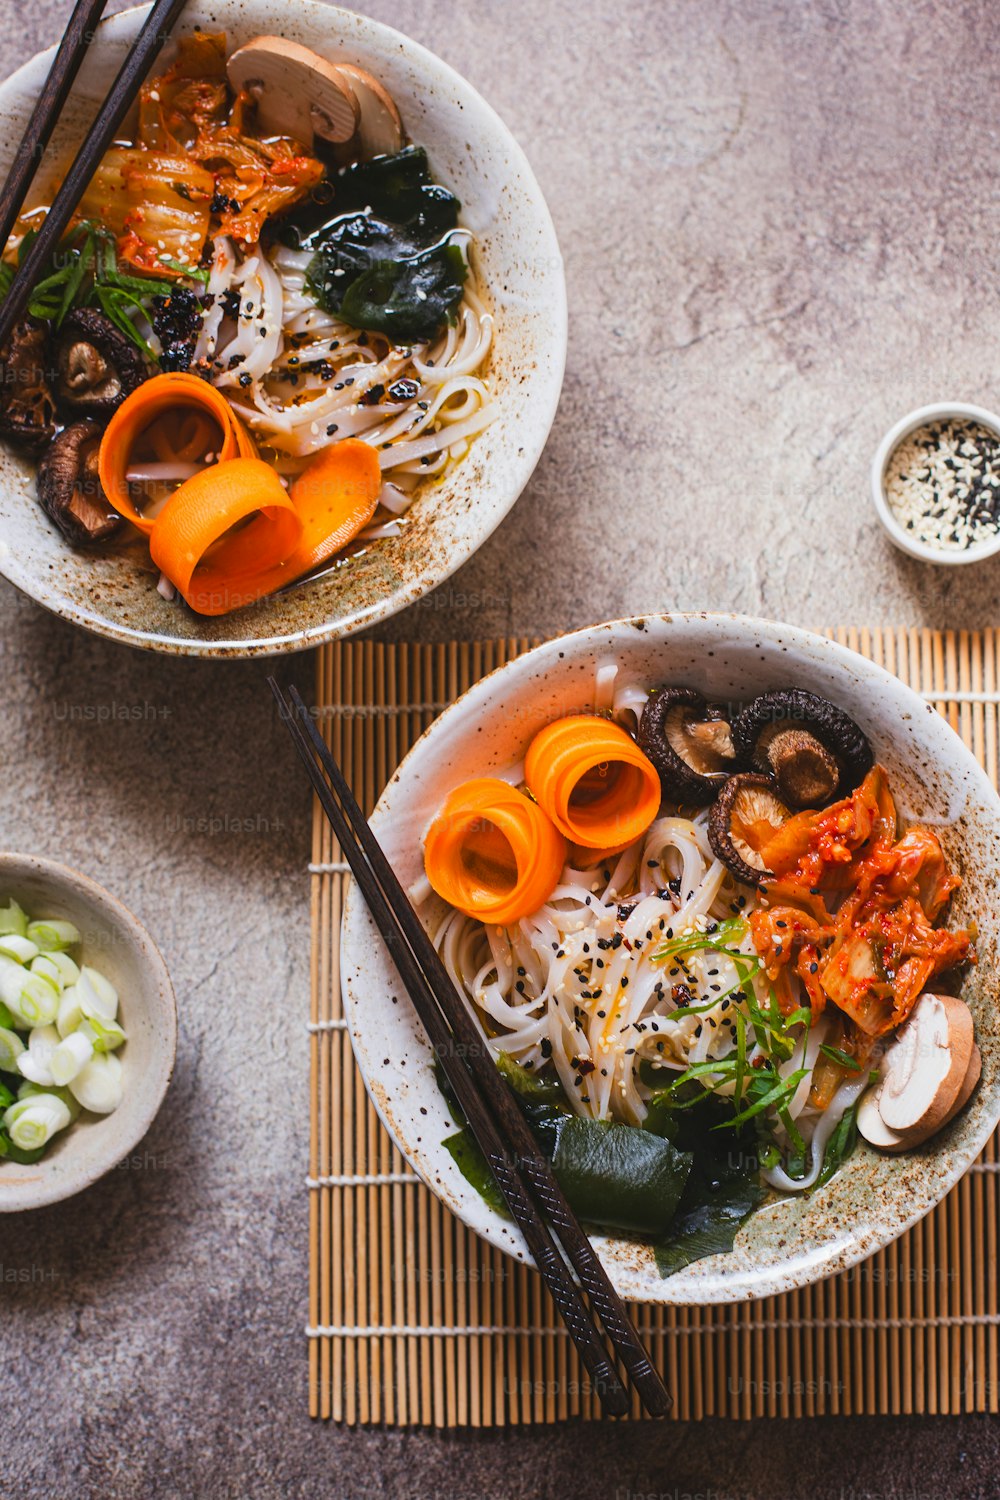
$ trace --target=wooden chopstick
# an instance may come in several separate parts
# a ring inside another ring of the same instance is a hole
[[[15,153],[10,171],[0,192],[0,251],[5,246],[20,212],[26,194],[90,43],[92,31],[103,12],[108,0],[78,0],[33,110],[27,126]]]
[[[397,880],[337,764],[324,743],[296,688],[290,690],[296,713],[288,724],[325,810],[404,979],[415,967],[419,976],[414,1002],[437,1051],[436,1036],[445,1052],[440,1060],[503,1191],[508,1180],[522,1176],[558,1237],[648,1412],[661,1416],[672,1402],[651,1363],[624,1305],[575,1216],[508,1087],[500,1077],[486,1043],[457,993],[419,918]],[[580,1312],[571,1302],[572,1321],[564,1310],[566,1272],[560,1256],[556,1273],[562,1272],[557,1302],[573,1337]],[[342,813],[315,763],[317,755],[343,808]],[[547,1269],[526,1237],[544,1276]],[[277,700],[283,705],[280,688],[270,679]]]
[[[105,152],[110,146],[154,60],[167,39],[187,0],[156,0],[134,42],[77,155],[62,182],[40,228],[17,271],[0,308],[0,348],[6,343],[15,325],[23,317],[32,292],[64,234],[82,196]],[[66,92],[55,89],[50,100],[51,116],[39,121],[38,130],[51,130],[63,101]],[[23,198],[12,196],[7,211],[14,205],[19,213]],[[84,38],[84,48],[89,42],[90,36]]]

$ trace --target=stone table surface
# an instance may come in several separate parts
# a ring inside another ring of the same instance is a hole
[[[867,466],[881,432],[912,405],[954,395],[998,406],[1000,53],[989,0],[622,0],[376,0],[367,8],[439,52],[480,88],[521,140],[548,196],[565,256],[572,317],[564,399],[539,470],[509,520],[449,584],[384,630],[394,638],[552,632],[629,612],[684,606],[745,610],[798,622],[982,626],[993,622],[1000,563],[933,572],[901,558],[878,531],[867,494]],[[264,689],[265,666],[164,660],[89,639],[1,586],[0,634],[8,707],[0,720],[2,843],[67,859],[107,883],[151,927],[173,971],[182,1017],[177,1072],[165,1105],[137,1157],[70,1204],[0,1222],[0,1497],[137,1500],[172,1497],[500,1500],[699,1495],[721,1497],[993,1496],[999,1493],[997,1423],[978,1417],[541,1430],[484,1436],[345,1431],[309,1422],[305,1401],[307,1060],[309,802]],[[5,70],[58,38],[70,0],[2,0],[0,30]],[[313,664],[305,656],[287,665],[308,690]]]

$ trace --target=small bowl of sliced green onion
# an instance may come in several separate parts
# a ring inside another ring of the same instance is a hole
[[[71,868],[36,856],[0,853],[0,1212],[23,1210],[59,1201],[81,1190],[127,1157],[149,1129],[169,1083],[176,1050],[176,1007],[170,979],[160,953],[140,922],[105,889]]]

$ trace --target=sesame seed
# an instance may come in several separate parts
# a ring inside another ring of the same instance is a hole
[[[978,542],[995,537],[1000,531],[1000,439],[980,424],[966,421],[949,420],[928,423],[903,438],[890,457],[885,476],[885,494],[891,512],[907,531],[924,544],[945,551],[963,551]]]

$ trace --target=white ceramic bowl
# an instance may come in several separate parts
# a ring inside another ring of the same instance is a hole
[[[654,616],[593,627],[547,643],[506,665],[468,691],[431,726],[399,768],[379,802],[372,824],[404,886],[422,875],[421,836],[449,790],[469,776],[495,773],[519,762],[533,734],[554,716],[593,708],[595,669],[607,660],[619,663],[620,681],[645,687],[665,683],[694,684],[715,700],[738,701],[775,687],[798,685],[831,699],[860,722],[889,773],[902,816],[933,825],[964,881],[949,914],[954,923],[977,919],[979,963],[964,978],[962,993],[972,1009],[983,1058],[983,1079],[966,1111],[922,1149],[893,1159],[862,1147],[827,1186],[807,1196],[790,1196],[761,1207],[740,1231],[733,1251],[695,1263],[662,1280],[648,1246],[608,1235],[594,1240],[616,1284],[627,1298],[663,1303],[709,1303],[741,1300],[790,1290],[847,1267],[887,1244],[936,1204],[973,1161],[1000,1119],[999,910],[994,896],[1000,860],[1000,800],[983,771],[945,721],[928,703],[884,670],[824,638],[778,624],[731,616]],[[416,1171],[456,1214],[491,1243],[522,1259],[526,1251],[517,1229],[489,1208],[461,1174],[440,1142],[454,1129],[431,1070],[429,1046],[355,885],[345,906],[341,964],[347,1016],[358,1062],[381,1118]]]
[[[937,565],[956,566],[983,560],[1000,553],[1000,532],[961,551],[950,551],[928,544],[917,537],[901,523],[889,503],[886,492],[886,474],[891,456],[902,441],[914,431],[932,421],[958,420],[978,423],[1000,439],[1000,416],[973,404],[958,402],[943,402],[925,406],[912,411],[891,427],[880,443],[873,460],[871,474],[871,493],[876,512],[894,545],[912,557]]]
[[[31,465],[0,451],[0,572],[37,601],[78,624],[125,643],[180,654],[243,656],[301,649],[366,628],[412,603],[444,580],[471,556],[511,509],[535,467],[553,420],[561,387],[566,351],[566,296],[561,258],[549,212],[525,156],[502,121],[467,82],[429,51],[383,24],[315,0],[190,0],[176,30],[225,30],[232,49],[259,34],[281,34],[331,58],[352,60],[373,72],[393,93],[411,138],[427,147],[434,174],[463,200],[462,219],[476,234],[476,268],[494,308],[497,329],[489,373],[501,414],[439,485],[426,488],[409,513],[411,520],[402,536],[379,541],[342,568],[231,615],[209,621],[162,599],[155,590],[155,574],[116,554],[74,552],[47,521],[30,491]],[[59,162],[81,138],[147,12],[144,7],[118,14],[100,25],[49,154]],[[0,177],[4,174],[51,61],[51,50],[31,60],[0,87]]]
[[[14,898],[30,916],[70,920],[81,930],[81,958],[104,974],[120,993],[120,1021],[128,1036],[118,1055],[122,1063],[123,1100],[116,1111],[104,1117],[85,1115],[54,1138],[43,1158],[29,1166],[0,1159],[0,1213],[40,1207],[70,1197],[124,1161],[142,1139],[154,1119],[170,1081],[176,1050],[176,1011],[173,990],[163,958],[143,926],[116,898],[89,878],[62,864],[28,855],[0,854],[0,905]]]

